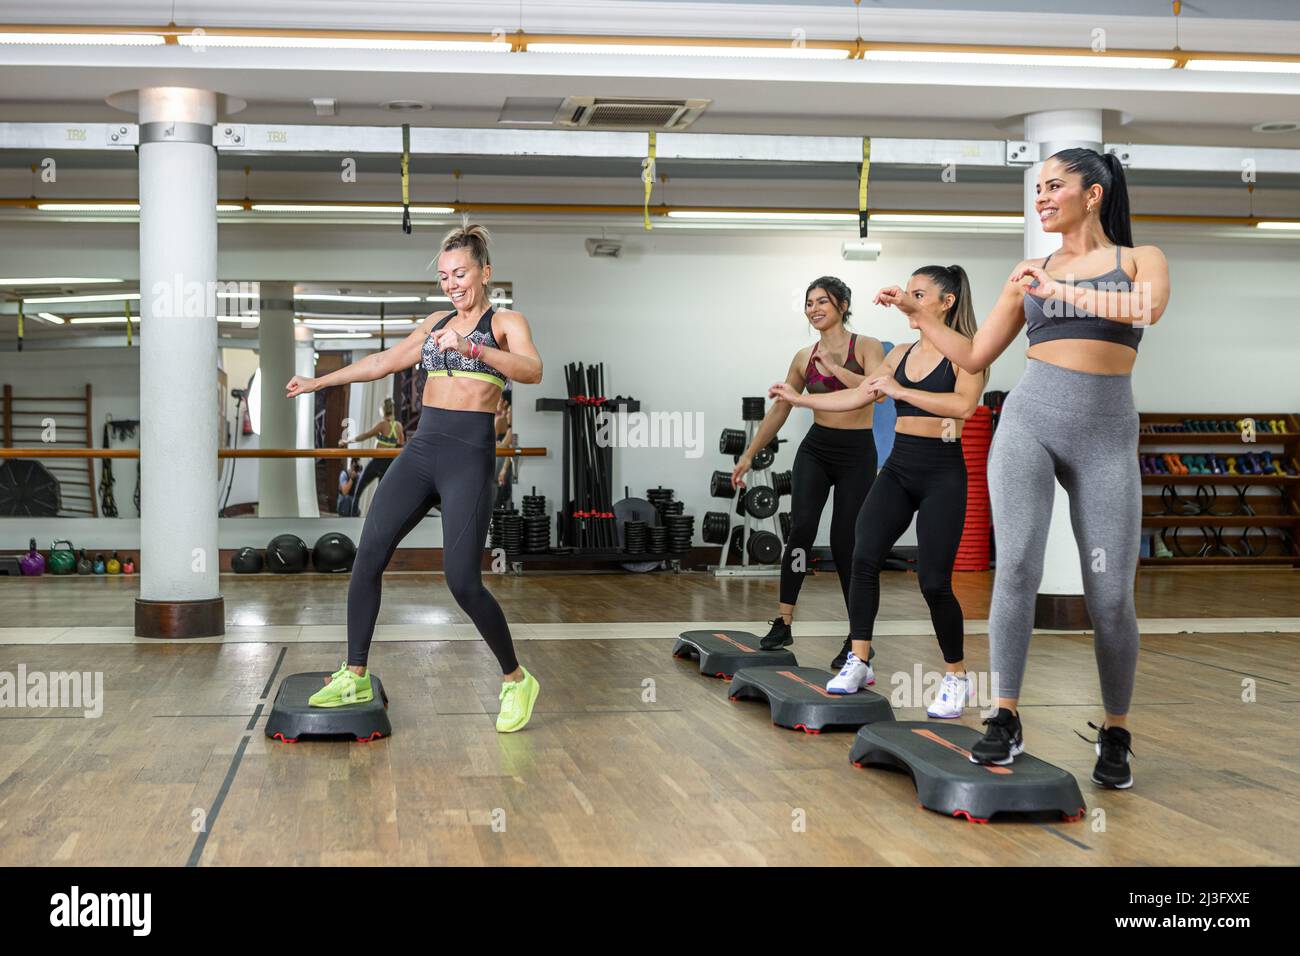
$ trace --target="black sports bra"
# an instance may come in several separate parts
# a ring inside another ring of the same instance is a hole
[[[909,347],[894,372],[894,377],[903,387],[935,393],[950,393],[955,391],[957,375],[951,361],[945,356],[940,362],[927,376],[918,382],[913,382],[907,377],[906,368],[907,359],[918,342]],[[920,417],[943,417],[913,405],[902,399],[895,399],[895,417],[913,416]]]
[[[466,377],[487,381],[504,389],[507,381],[505,375],[480,359],[472,359],[454,350],[440,350],[433,344],[433,335],[444,327],[457,313],[453,312],[437,322],[431,330],[422,348],[422,365],[431,376]],[[492,333],[492,317],[495,311],[490,307],[480,319],[474,330],[463,337],[484,347],[500,348]]]
[[[1137,351],[1142,336],[1142,328],[1126,322],[1115,321],[1094,315],[1060,299],[1045,299],[1026,293],[1023,306],[1027,335],[1031,346],[1043,342],[1065,339],[1099,340],[1127,346]],[[1132,281],[1122,267],[1121,247],[1116,245],[1116,267],[1094,278],[1072,282],[1074,286],[1094,289],[1104,293],[1112,291],[1127,292],[1132,290]],[[1045,269],[1052,255],[1047,255],[1041,268]]]

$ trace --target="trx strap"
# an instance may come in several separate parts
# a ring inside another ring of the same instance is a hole
[[[858,203],[859,221],[859,238],[866,238],[868,234],[868,219],[867,204],[870,157],[870,137],[863,137],[863,158],[860,171]]]
[[[380,350],[382,351],[386,348],[385,343],[385,332],[384,328],[385,314],[385,302],[381,301],[379,304],[379,320],[380,342]]]
[[[403,232],[409,235],[412,231],[412,227],[410,213],[409,182],[410,129],[409,124],[402,124],[402,133],[401,180],[403,209],[402,228]]]
[[[648,154],[642,165],[642,177],[644,185],[644,229],[648,230],[652,229],[649,213],[650,200],[655,178],[656,134],[653,130],[648,133]]]
[[[123,304],[124,306],[126,322],[126,338],[128,347],[132,346],[132,326],[130,305],[128,300],[124,300]]]
[[[17,349],[20,353],[23,349],[24,321],[24,313],[23,300],[19,298],[17,309]]]

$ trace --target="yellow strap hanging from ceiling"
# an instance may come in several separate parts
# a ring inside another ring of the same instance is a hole
[[[863,137],[863,157],[860,172],[858,204],[859,220],[859,238],[865,238],[868,234],[868,218],[867,205],[870,158],[870,145],[871,141],[869,137]]]
[[[410,124],[403,124],[402,131],[401,180],[403,210],[402,227],[403,232],[409,235],[412,231],[410,212],[409,185],[410,135]]]
[[[22,352],[23,346],[24,324],[24,304],[22,299],[19,299],[17,306],[17,350]]]
[[[126,322],[126,339],[128,347],[132,345],[132,318],[129,300],[124,300],[124,307]]]
[[[650,200],[655,179],[656,141],[656,134],[653,130],[648,133],[648,154],[642,165],[642,177],[644,185],[644,228],[648,230],[652,229],[649,213]]]

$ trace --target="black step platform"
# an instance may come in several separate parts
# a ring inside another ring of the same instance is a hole
[[[680,633],[672,652],[675,658],[699,658],[699,673],[729,680],[740,667],[772,665],[795,667],[798,661],[787,648],[770,651],[760,648],[760,637],[749,632],[729,630],[696,630]]]
[[[289,675],[284,678],[276,695],[265,729],[266,736],[291,743],[304,738],[329,738],[350,737],[364,742],[390,736],[392,731],[387,712],[388,699],[377,674],[370,674],[374,697],[371,701],[332,708],[311,707],[307,702],[310,696],[322,688],[330,676],[330,672],[309,672]]]
[[[833,695],[824,690],[833,673],[812,667],[744,666],[734,674],[729,690],[730,699],[766,699],[770,706],[772,723],[816,735],[825,729],[855,730],[865,724],[893,720],[893,711],[887,699],[869,690],[864,690],[848,695]]]
[[[948,723],[907,721],[870,724],[859,729],[849,757],[854,766],[874,765],[906,770],[912,774],[920,804],[927,809],[985,824],[997,814],[1057,814],[1069,821],[1081,819],[1087,809],[1075,778],[1069,772],[1024,753],[1008,766],[983,766],[970,762],[969,750],[983,735],[970,727]]]

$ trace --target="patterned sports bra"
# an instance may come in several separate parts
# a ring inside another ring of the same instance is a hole
[[[817,369],[816,362],[817,346],[815,345],[810,355],[809,362],[805,372],[806,391],[811,394],[820,394],[841,390],[849,387],[835,377],[824,375]],[[847,358],[843,367],[856,374],[865,375],[865,371],[859,363],[856,357],[856,334],[851,334],[848,349]]]
[[[466,377],[488,382],[504,389],[507,379],[501,372],[479,359],[472,359],[454,350],[439,350],[433,342],[433,335],[444,327],[457,314],[453,312],[437,322],[430,332],[422,348],[422,367],[428,371],[429,376]],[[493,308],[489,308],[481,318],[473,331],[462,337],[483,347],[500,348],[492,333]]]

